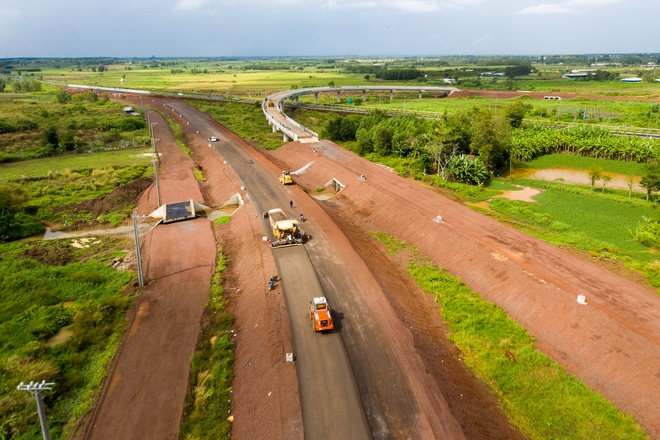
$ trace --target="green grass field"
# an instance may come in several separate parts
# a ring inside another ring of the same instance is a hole
[[[514,162],[514,167],[519,168],[541,169],[560,168],[568,168],[580,170],[588,170],[591,166],[596,166],[602,168],[606,172],[628,175],[640,176],[644,175],[645,169],[645,165],[640,163],[601,159],[567,154],[548,154],[526,162]]]
[[[84,102],[73,102],[66,104],[54,103],[54,96],[45,92],[20,95],[8,95],[0,94],[0,162],[8,162],[43,157],[64,152],[102,151],[143,146],[148,146],[148,132],[146,128],[128,129],[123,126],[132,118],[139,124],[141,120],[139,116],[125,116],[122,110],[124,105],[116,102],[100,100],[94,103]],[[41,143],[44,132],[51,127],[55,129],[61,143],[57,151],[51,152]],[[6,124],[6,129],[2,129],[2,124]]]
[[[536,202],[514,201],[502,198],[493,198],[489,200],[490,211],[481,211],[556,246],[567,247],[590,253],[593,257],[603,260],[619,260],[627,266],[645,276],[654,287],[660,287],[660,263],[655,248],[635,241],[634,237],[638,229],[646,220],[659,221],[660,217],[656,208],[641,195],[628,199],[627,191],[608,190],[591,192],[589,187],[571,185],[527,179],[512,179],[514,184],[537,188],[543,192],[536,196]]]
[[[449,338],[459,349],[466,365],[492,390],[507,415],[520,430],[531,439],[643,439],[647,438],[632,417],[621,412],[606,399],[591,390],[578,379],[567,374],[560,365],[550,359],[535,348],[535,340],[500,308],[484,300],[461,282],[419,255],[417,250],[387,234],[372,234],[393,254],[407,251],[410,255],[409,274],[423,290],[433,295],[441,308],[441,314],[450,331]],[[510,361],[507,351],[514,357],[515,362]]]
[[[45,177],[49,174],[55,174],[70,170],[90,168],[95,169],[149,165],[152,159],[151,148],[144,148],[127,149],[85,154],[73,154],[4,164],[0,164],[0,184],[13,180],[19,179],[23,176],[34,178]]]
[[[195,107],[202,111],[210,114],[215,120],[255,146],[267,149],[276,149],[285,144],[284,143],[280,132],[272,133],[266,119],[260,106],[256,106],[225,102],[213,102],[186,100],[186,103]]]
[[[102,383],[114,355],[119,346],[125,327],[124,313],[132,298],[121,293],[134,273],[116,271],[107,264],[111,259],[123,256],[124,252],[116,250],[131,246],[129,241],[108,237],[95,239],[82,249],[73,248],[70,240],[19,242],[0,245],[0,358],[0,439],[41,439],[39,420],[34,399],[29,393],[16,391],[17,383],[43,380],[55,382],[53,390],[44,393],[45,404],[48,409],[48,421],[52,438],[68,438],[81,417],[87,414],[100,392]],[[71,339],[58,345],[51,345],[50,338],[63,328],[72,332]]]
[[[525,104],[531,107],[525,119],[531,123],[565,123],[600,124],[622,129],[628,127],[660,129],[660,112],[654,112],[649,116],[654,104],[640,101],[622,101],[603,99],[573,98],[560,101],[533,99],[524,99]],[[426,93],[420,101],[417,92],[395,92],[393,101],[389,99],[389,91],[373,91],[368,93],[366,102],[362,101],[361,93],[342,93],[342,106],[348,108],[392,110],[401,111],[405,109],[412,112],[423,112],[427,115],[440,117],[446,112],[451,115],[477,107],[488,108],[494,112],[503,112],[505,107],[521,98],[498,99],[481,96],[449,98],[434,97]],[[337,106],[335,94],[319,95],[319,104]],[[308,104],[314,104],[314,95],[303,95],[299,101]],[[358,105],[346,104],[349,97],[361,104]],[[580,111],[590,118],[585,120],[579,118]],[[660,95],[660,86],[657,91]]]

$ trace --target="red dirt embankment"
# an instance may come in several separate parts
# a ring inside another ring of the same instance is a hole
[[[566,252],[475,212],[440,195],[416,185],[329,142],[315,144],[292,143],[276,151],[273,155],[293,172],[310,165],[293,179],[310,190],[324,185],[333,177],[345,185],[345,189],[328,204],[365,229],[382,231],[419,248],[420,252],[448,270],[485,298],[501,307],[538,340],[538,347],[566,369],[625,411],[633,414],[650,435],[660,437],[660,341],[660,295]],[[585,294],[589,304],[585,306],[576,303],[577,294]],[[443,217],[442,224],[432,221],[438,214]],[[358,180],[360,174],[366,174],[367,181]]]
[[[259,214],[240,188],[241,184],[229,166],[225,164],[221,156],[200,136],[188,129],[186,143],[193,151],[193,159],[201,168],[206,179],[202,186],[205,198],[211,206],[220,207],[238,192],[246,203],[232,214],[229,225],[218,229],[216,236],[227,260],[227,269],[223,275],[225,292],[228,303],[228,310],[235,319],[235,360],[233,370],[234,374],[231,411],[234,418],[231,435],[233,439],[303,439],[303,429],[295,364],[285,362],[285,354],[293,351],[288,316],[278,282],[272,292],[267,289],[269,277],[277,273],[275,263],[269,247],[262,239],[264,231]]]
[[[195,349],[215,262],[217,239],[227,260],[224,284],[230,312],[235,319],[235,356],[232,401],[232,438],[243,439],[264,438],[303,439],[303,432],[295,368],[294,364],[286,364],[284,353],[293,351],[288,319],[280,290],[267,291],[267,278],[276,272],[270,248],[261,241],[263,227],[253,206],[249,202],[233,214],[230,224],[216,229],[214,238],[212,223],[204,219],[157,226],[144,240],[142,251],[148,285],[134,304],[131,321],[100,401],[88,424],[86,438],[149,438],[160,439],[177,438],[189,379],[190,360]],[[219,207],[238,191],[245,196],[235,175],[218,154],[198,135],[187,129],[187,146],[193,150],[192,160],[183,155],[161,116],[152,113],[161,160],[160,180],[163,204],[192,198],[209,206]],[[153,185],[140,199],[138,213],[146,215],[157,208],[156,189]],[[191,170],[196,164],[200,166],[207,180],[202,186],[203,197]],[[160,105],[152,99],[150,105]]]
[[[177,439],[188,385],[190,364],[200,329],[202,315],[208,299],[211,277],[215,268],[216,252],[212,223],[203,218],[189,221],[159,226],[147,233],[141,247],[147,285],[136,300],[131,311],[133,315],[109,377],[106,381],[101,398],[89,422],[85,437],[93,439],[121,439],[132,438]],[[163,204],[192,199],[203,201],[199,187],[191,171],[193,163],[181,153],[164,120],[158,115],[153,116],[159,123],[155,128],[155,136],[160,138],[158,149],[163,156],[163,170],[160,177]],[[140,215],[148,214],[157,206],[155,189],[146,191],[137,207]]]

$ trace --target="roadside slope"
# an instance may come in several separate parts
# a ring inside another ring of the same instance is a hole
[[[366,229],[383,231],[419,248],[420,252],[448,270],[485,298],[501,307],[539,341],[539,348],[573,374],[625,411],[633,414],[652,436],[660,437],[660,413],[656,412],[660,401],[660,297],[655,293],[566,252],[475,212],[438,194],[412,183],[325,140],[315,145],[292,143],[275,152],[274,156],[294,172],[308,166],[293,179],[311,190],[335,178],[347,187],[327,204]],[[576,301],[576,295],[585,293],[589,306],[581,306]],[[438,214],[443,217],[442,224],[432,221]],[[366,181],[359,181],[360,173],[368,176]]]

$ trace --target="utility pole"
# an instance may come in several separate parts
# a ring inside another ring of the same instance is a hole
[[[36,399],[40,421],[43,438],[45,440],[50,440],[50,436],[43,401],[41,397],[41,392],[44,390],[50,390],[55,383],[47,383],[45,380],[40,383],[31,381],[28,385],[22,382],[17,386],[17,390],[22,391],[27,391],[34,395]]]
[[[139,237],[138,228],[138,219],[143,220],[149,216],[132,216],[134,230],[134,234],[136,254],[136,258],[138,270],[138,277],[140,287],[144,286],[144,282],[142,266],[141,257]]]
[[[160,207],[162,203],[161,198],[161,193],[159,184],[158,169],[158,156],[155,147],[156,142],[161,139],[154,139],[152,136],[152,144],[153,162],[153,166],[156,186],[157,192],[157,199],[158,207]]]
[[[147,114],[147,120],[151,139],[153,160],[153,164],[155,180],[157,192],[157,197],[158,207],[162,206],[161,205],[161,195],[159,183],[158,174],[157,164],[158,158],[157,153],[155,147],[156,142],[160,139],[154,139],[153,132],[153,127],[158,124],[157,122],[151,123],[149,118],[151,111]]]

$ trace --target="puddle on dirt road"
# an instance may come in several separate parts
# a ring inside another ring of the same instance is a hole
[[[523,168],[513,168],[513,178],[522,178],[535,179],[549,181],[557,181],[570,184],[591,185],[591,181],[587,170],[579,170],[568,168],[535,169]],[[610,176],[612,180],[606,184],[606,188],[611,188],[628,190],[628,175],[605,172],[603,174]],[[633,191],[645,192],[639,185],[640,177],[634,176],[634,182]],[[597,188],[602,188],[602,180],[598,180],[595,186]]]
[[[45,345],[49,347],[53,347],[63,343],[69,340],[74,334],[72,330],[70,330],[68,326],[63,327],[56,333],[50,338],[46,341]]]
[[[74,232],[52,231],[49,227],[43,237],[44,240],[49,240],[65,238],[78,238],[88,236],[109,235],[128,236],[132,236],[134,232],[133,226],[123,226],[115,228],[81,231]],[[140,234],[145,233],[154,226],[147,223],[140,223],[138,226],[138,230]]]

